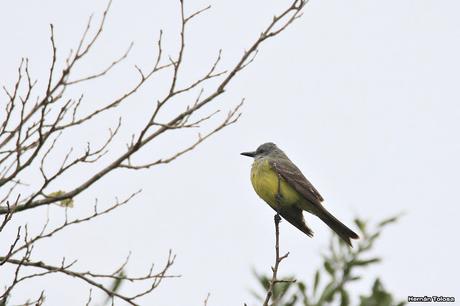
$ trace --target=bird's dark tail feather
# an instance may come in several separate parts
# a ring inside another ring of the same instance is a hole
[[[341,222],[325,209],[323,209],[316,215],[324,222],[344,241],[351,247],[352,247],[351,240],[349,239],[358,239],[359,237],[358,235]]]

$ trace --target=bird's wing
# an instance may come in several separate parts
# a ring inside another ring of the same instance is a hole
[[[309,228],[305,222],[304,217],[300,208],[294,206],[290,206],[286,208],[282,207],[279,211],[279,214],[287,221],[296,227],[310,237],[313,237],[313,231]]]
[[[287,183],[291,186],[298,192],[306,199],[312,203],[320,205],[323,200],[322,196],[319,193],[313,186],[305,177],[299,169],[288,159],[286,160],[277,161],[271,160],[269,165],[283,178],[287,181]]]

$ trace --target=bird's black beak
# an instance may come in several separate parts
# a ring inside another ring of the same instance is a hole
[[[256,154],[256,152],[244,152],[239,154],[241,154],[241,155],[250,157],[254,157]]]

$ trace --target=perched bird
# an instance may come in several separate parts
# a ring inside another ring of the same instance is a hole
[[[326,210],[322,204],[323,198],[319,193],[281,149],[271,142],[260,145],[255,152],[245,152],[240,154],[242,155],[255,158],[251,170],[251,181],[254,189],[258,195],[286,220],[310,237],[313,237],[313,231],[306,225],[303,214],[304,210],[318,217],[324,222],[350,246],[352,246],[350,239],[359,239],[358,235],[342,223]]]

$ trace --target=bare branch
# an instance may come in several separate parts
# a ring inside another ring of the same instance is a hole
[[[125,168],[138,170],[141,169],[147,169],[160,164],[166,164],[171,162],[188,152],[195,148],[201,143],[210,137],[224,128],[234,123],[238,120],[241,115],[238,111],[243,104],[244,99],[236,108],[229,112],[227,116],[224,121],[210,132],[203,136],[199,134],[197,139],[194,143],[183,149],[177,152],[173,155],[167,158],[157,160],[151,163],[146,164],[142,165],[132,165],[130,161],[125,164],[121,164],[120,167]],[[205,120],[210,117],[208,116],[199,120],[198,122]]]
[[[289,256],[289,252],[281,256],[279,249],[279,225],[281,218],[278,213],[274,216],[275,230],[275,263],[272,268],[272,277],[269,283],[269,287],[264,301],[262,306],[269,306],[269,302],[273,295],[275,285],[278,283],[287,282],[295,282],[295,280],[278,280],[277,276],[280,263]]]
[[[186,110],[179,114],[168,122],[159,127],[155,131],[151,132],[151,127],[154,126],[156,116],[161,108],[176,95],[182,91],[176,89],[176,84],[185,48],[185,19],[183,2],[181,2],[181,13],[182,27],[180,35],[180,49],[177,58],[171,61],[173,72],[172,80],[169,92],[157,105],[150,119],[131,146],[117,158],[103,169],[72,190],[61,196],[58,200],[62,200],[74,197],[112,171],[117,168],[130,166],[125,162],[130,160],[131,156],[154,139],[169,130],[173,127],[177,127],[184,119],[190,116],[222,94],[228,84],[235,76],[240,71],[252,60],[260,45],[266,40],[277,35],[296,19],[292,16],[298,16],[307,1],[302,1],[296,0],[284,11],[279,15],[274,17],[272,21],[266,28],[255,42],[242,56],[235,66],[225,74],[225,78],[220,83],[215,90],[206,97],[202,99]],[[38,200],[30,201],[18,206],[16,211],[20,211],[31,208],[52,203],[49,199],[44,198]],[[160,68],[156,67],[146,77],[142,77],[140,82]],[[207,73],[211,75],[215,68],[211,68],[211,73]],[[0,214],[5,213],[0,207]],[[161,50],[161,39],[158,44]],[[129,94],[138,89],[135,87]],[[292,18],[286,18],[290,13]],[[272,30],[279,26],[278,30]],[[165,163],[161,161],[155,164]],[[212,67],[216,66],[218,61]],[[122,97],[121,101],[126,97]]]
[[[112,205],[105,209],[101,211],[98,210],[97,200],[93,207],[93,213],[83,218],[78,218],[70,221],[66,213],[65,217],[64,222],[59,226],[49,231],[46,231],[48,226],[49,220],[45,223],[40,233],[34,237],[29,239],[26,239],[24,244],[16,248],[11,252],[10,256],[14,255],[36,243],[41,240],[45,238],[49,238],[65,229],[74,225],[79,224],[90,221],[96,218],[107,214],[118,208],[127,204],[137,195],[142,191],[140,190],[128,196],[125,200],[121,201],[116,200],[115,204]]]
[[[133,43],[131,43],[128,48],[123,55],[119,58],[115,60],[106,68],[100,72],[78,79],[71,81],[66,81],[65,84],[68,85],[73,85],[82,82],[98,78],[103,76],[109,72],[113,68],[125,59],[126,59],[133,46]]]
[[[16,284],[27,279],[38,277],[48,274],[59,273],[74,277],[104,292],[109,296],[118,298],[126,302],[131,305],[138,305],[135,300],[151,292],[159,286],[163,279],[168,278],[180,277],[173,275],[168,275],[166,274],[169,268],[174,264],[175,257],[170,251],[167,260],[161,271],[154,274],[150,274],[142,277],[124,277],[125,280],[135,281],[139,280],[143,281],[147,281],[151,284],[148,288],[136,294],[130,296],[119,293],[111,289],[96,280],[99,278],[103,277],[116,279],[116,276],[97,274],[96,276],[92,275],[87,272],[78,272],[69,268],[75,263],[75,261],[69,264],[65,264],[65,260],[62,261],[61,265],[57,266],[49,265],[41,261],[19,260],[13,259],[9,259],[5,262],[19,267],[31,267],[40,269],[46,271],[43,273],[36,273],[30,274],[21,278],[17,278]],[[0,257],[0,261],[5,258]]]
[[[218,121],[214,121],[221,112],[216,100],[226,91],[229,84],[242,70],[254,61],[263,43],[281,33],[301,15],[301,10],[309,0],[292,0],[289,6],[272,19],[232,66],[222,68],[222,50],[218,51],[217,56],[197,78],[187,79],[183,71],[187,53],[193,46],[187,37],[191,21],[196,19],[211,6],[188,13],[183,0],[179,2],[180,17],[178,21],[180,28],[177,38],[179,47],[169,56],[164,55],[162,29],[156,42],[154,61],[147,67],[133,66],[139,76],[137,81],[110,100],[97,104],[87,99],[90,95],[78,94],[76,98],[69,95],[68,87],[78,88],[81,83],[103,79],[128,57],[133,45],[104,68],[77,77],[74,73],[96,46],[104,30],[111,4],[110,0],[95,26],[91,15],[74,50],[69,50],[67,58],[61,59],[54,26],[50,25],[50,65],[41,88],[36,88],[37,81],[32,80],[28,59],[22,59],[18,68],[18,76],[10,88],[2,87],[7,98],[3,108],[5,113],[0,116],[0,186],[2,193],[0,199],[0,233],[6,233],[3,229],[14,224],[11,219],[19,212],[52,204],[64,207],[63,222],[56,226],[48,215],[38,233],[30,233],[26,223],[15,224],[15,236],[9,237],[10,244],[0,256],[0,268],[10,264],[15,268],[10,277],[11,281],[0,293],[0,304],[5,304],[14,288],[27,280],[39,278],[56,273],[76,278],[106,293],[109,301],[122,300],[132,305],[137,305],[137,300],[155,290],[163,279],[178,276],[169,274],[168,270],[174,262],[175,256],[170,252],[166,263],[159,272],[154,272],[153,266],[143,275],[132,276],[125,273],[130,256],[112,273],[97,273],[93,271],[75,271],[76,260],[68,262],[64,256],[58,265],[30,259],[35,246],[77,224],[84,224],[129,202],[136,193],[100,211],[97,206],[97,199],[93,208],[83,203],[89,211],[84,217],[74,218],[68,216],[69,208],[81,193],[116,169],[145,169],[172,162],[193,150],[206,140],[239,119],[242,102],[232,109]],[[117,125],[110,129],[107,138],[99,145],[90,142],[74,143],[65,148],[62,140],[73,136],[69,132],[74,129],[83,129],[86,123],[101,120],[100,115],[122,110],[117,108],[128,101],[146,86],[158,74],[167,76],[167,90],[146,102],[147,116],[141,127],[133,131],[130,145],[120,147],[114,139],[126,124],[121,125],[121,115]],[[161,159],[132,162],[139,152],[163,134],[184,131],[191,128],[197,129],[198,138],[169,154],[159,152]],[[118,285],[123,281],[141,283],[147,287],[129,296],[106,284],[108,280]],[[80,168],[85,172],[71,189],[59,190],[59,186],[67,186],[63,178]],[[276,283],[286,281],[276,279],[278,265],[287,255],[279,256],[278,241],[278,225],[275,221],[277,230],[276,260],[271,286],[271,292]],[[186,100],[185,107],[172,114],[165,111],[168,105],[182,102],[181,97]],[[23,305],[42,305],[45,297],[43,291],[39,297],[30,298]],[[27,184],[32,172],[38,174],[38,182]],[[86,304],[92,303],[94,293],[90,290]],[[206,306],[210,295],[203,301]],[[60,65],[65,67],[59,72]]]

